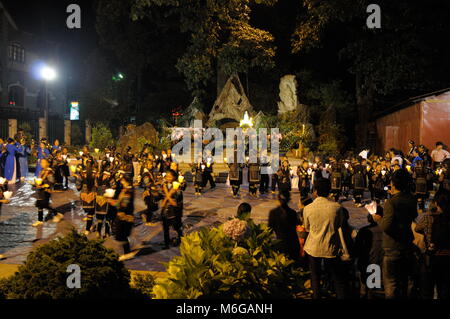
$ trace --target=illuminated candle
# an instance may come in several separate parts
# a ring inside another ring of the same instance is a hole
[[[94,149],[95,153],[99,153],[100,150],[97,148]]]
[[[84,154],[81,150],[79,153],[80,157],[81,156]]]
[[[11,191],[7,191],[3,193],[5,199],[8,200],[12,197],[13,192]]]
[[[106,189],[105,192],[104,196],[108,198],[113,198],[115,194],[115,190],[113,189]]]
[[[172,183],[174,189],[177,190],[179,189],[180,185],[180,183],[179,183],[175,181],[175,182]]]
[[[74,173],[76,172],[76,166],[74,165],[73,164],[70,168],[73,174]]]
[[[35,178],[35,184],[37,185],[41,185],[42,183],[42,179],[40,178]]]
[[[183,175],[179,175],[178,180],[180,183],[183,183],[184,179],[184,176]]]

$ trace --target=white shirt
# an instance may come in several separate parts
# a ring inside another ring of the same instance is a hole
[[[309,255],[314,257],[331,258],[337,257],[339,255],[340,245],[340,240],[338,232],[340,218],[339,213],[341,206],[335,202],[323,197],[318,197],[310,204],[305,207],[303,213],[305,230],[309,233],[305,243],[304,249]]]
[[[450,153],[447,151],[443,149],[439,150],[435,149],[431,152],[431,157],[434,162],[443,162],[445,159],[450,158]]]
[[[391,164],[394,165],[395,160],[398,160],[400,166],[402,167],[403,165],[403,160],[400,156],[396,155],[398,156],[394,156],[391,160]]]

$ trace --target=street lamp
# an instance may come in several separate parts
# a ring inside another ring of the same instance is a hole
[[[49,81],[53,81],[56,77],[56,71],[52,68],[48,66],[43,66],[40,72],[41,77],[44,81],[44,99],[45,97],[44,103],[44,107],[45,129],[45,134],[47,137],[48,117],[48,101],[47,84]]]

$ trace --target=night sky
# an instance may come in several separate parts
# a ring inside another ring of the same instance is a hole
[[[97,45],[97,34],[95,30],[94,0],[77,1],[71,0],[41,0],[37,1],[21,0],[1,0],[16,23],[19,29],[58,43],[61,48],[61,56],[64,70],[60,70],[59,74],[68,80],[69,95],[73,92],[77,92],[77,84],[82,80],[80,72],[82,70],[81,66],[88,55]],[[66,25],[66,20],[69,15],[66,11],[67,6],[72,3],[78,4],[81,9],[81,29],[69,29]]]

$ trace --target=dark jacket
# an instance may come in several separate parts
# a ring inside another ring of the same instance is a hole
[[[417,201],[413,195],[409,193],[405,193],[401,192],[396,194],[391,198],[386,201],[384,209],[384,215],[380,223],[380,227],[383,232],[383,240],[382,244],[384,249],[399,250],[403,250],[412,248],[412,244],[414,237],[411,226],[413,222],[418,215],[417,210]]]
[[[296,230],[296,226],[300,224],[297,214],[295,211],[287,206],[279,206],[279,207],[272,209],[269,214],[268,226],[274,231],[278,240],[280,240],[278,247],[280,252],[285,253],[290,259],[296,260],[299,258],[300,250],[300,246],[298,236]]]

